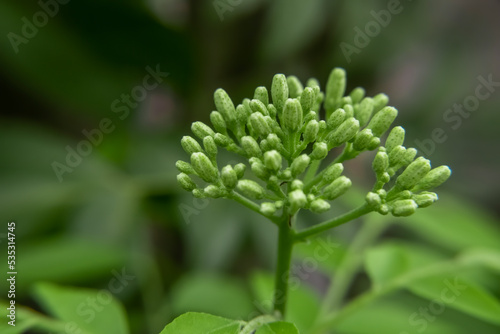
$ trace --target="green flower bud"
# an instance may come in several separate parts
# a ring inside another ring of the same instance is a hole
[[[234,168],[233,168],[236,173],[238,179],[241,179],[244,175],[246,169],[246,165],[242,163],[239,163],[235,165]]]
[[[275,119],[277,115],[277,111],[276,107],[272,104],[268,104],[267,107],[268,113],[269,111],[269,116],[273,119]]]
[[[354,116],[354,109],[352,105],[348,104],[344,104],[342,107],[346,114],[345,113],[345,118],[347,119]]]
[[[375,136],[379,137],[388,130],[393,122],[397,116],[398,112],[394,107],[385,107],[375,114],[366,128],[370,128]]]
[[[405,190],[400,192],[399,191],[398,198],[403,199],[411,199],[412,195],[412,191],[411,193],[409,190]]]
[[[399,145],[395,147],[390,151],[389,152],[389,157],[390,165],[393,166],[400,165],[404,163],[407,152],[406,148],[403,146]]]
[[[388,104],[389,100],[388,96],[386,94],[382,93],[381,93],[373,97],[374,103],[374,105],[373,112],[376,113],[386,106]]]
[[[424,176],[416,185],[413,189],[414,192],[424,190],[429,190],[439,186],[447,180],[451,175],[451,169],[447,166],[443,165],[433,169]]]
[[[297,98],[302,94],[303,90],[303,86],[299,79],[297,77],[292,75],[287,77],[287,84],[289,88],[289,94],[290,98]]]
[[[372,98],[368,97],[365,97],[359,104],[355,110],[355,114],[360,123],[360,126],[363,126],[367,124],[373,112],[374,102]]]
[[[327,123],[327,127],[330,131],[335,129],[343,123],[346,119],[346,113],[344,109],[340,108],[339,108],[332,113],[328,119]]]
[[[322,199],[316,199],[311,202],[310,207],[311,211],[315,213],[321,213],[325,212],[329,210],[331,206],[330,205],[328,202]]]
[[[319,124],[316,120],[312,120],[307,123],[304,133],[304,140],[307,144],[308,143],[315,141],[317,137],[319,130]]]
[[[250,101],[250,108],[251,108],[253,113],[260,113],[265,116],[268,116],[269,114],[268,109],[267,111],[266,105],[261,102],[261,101],[257,99],[254,99]]]
[[[368,148],[373,138],[373,134],[371,130],[369,129],[364,129],[356,134],[355,138],[354,136],[353,148],[358,151],[362,151]]]
[[[215,134],[215,133],[211,128],[202,122],[198,121],[192,124],[191,129],[194,134],[200,139],[202,139],[207,136],[212,136],[212,138]]]
[[[374,150],[380,146],[380,138],[376,137],[373,137],[369,143],[367,147],[368,150]]]
[[[277,210],[276,204],[268,202],[263,202],[260,207],[260,211],[265,215],[270,216],[274,214]]]
[[[384,184],[389,182],[391,178],[390,174],[388,172],[384,172],[380,177],[379,175],[379,180],[384,183]]]
[[[353,106],[353,102],[351,97],[349,96],[344,96],[340,101],[340,106],[350,105]]]
[[[323,183],[327,184],[330,183],[339,177],[342,173],[344,169],[342,163],[337,163],[328,167],[325,172],[323,176]]]
[[[220,133],[216,133],[214,137],[215,144],[221,147],[226,147],[232,143],[233,141],[227,136]]]
[[[217,181],[219,174],[217,169],[213,165],[208,157],[204,153],[198,152],[191,155],[191,164],[196,172],[204,181],[212,183]]]
[[[281,155],[278,151],[274,150],[270,150],[272,151],[265,152],[264,155],[264,165],[269,169],[273,171],[278,171],[281,169],[282,165],[282,157]]]
[[[326,143],[322,142],[315,142],[313,146],[313,150],[310,155],[309,155],[312,160],[321,160],[325,158],[328,154],[328,148]]]
[[[180,160],[179,159],[176,163],[176,166],[179,171],[186,174],[196,174],[196,173],[193,167],[187,162]]]
[[[213,137],[210,137],[208,136],[203,139],[203,144],[208,156],[213,160],[216,158],[218,152],[217,147],[217,146]]]
[[[327,82],[326,89],[325,108],[327,111],[336,109],[345,92],[346,80],[346,74],[344,69],[338,68],[334,68],[330,74]]]
[[[352,117],[346,120],[335,130],[329,135],[328,142],[330,147],[335,147],[340,145],[352,139],[357,133],[359,129],[359,121]]]
[[[417,204],[419,208],[424,208],[429,206],[438,200],[438,197],[436,193],[432,192],[422,192],[422,193],[415,195],[412,196],[412,198]]]
[[[248,106],[248,108],[241,104],[236,107],[236,119],[238,123],[238,124],[242,125],[247,124],[248,119],[249,117],[252,113],[251,109]]]
[[[383,215],[387,215],[389,213],[390,209],[388,205],[386,204],[382,204],[378,209],[377,211],[381,214]]]
[[[365,95],[365,91],[362,87],[358,87],[354,89],[353,90],[349,95],[351,97],[353,104],[357,104],[358,103],[362,100]]]
[[[302,109],[304,113],[308,113],[313,107],[315,100],[315,94],[313,88],[309,87],[306,87],[300,96],[300,101]]]
[[[192,180],[190,176],[185,173],[181,173],[177,175],[177,180],[179,184],[180,184],[182,188],[188,191],[191,191],[197,187],[196,183]]]
[[[291,188],[293,190],[302,190],[304,186],[303,182],[300,180],[296,179],[292,181]]]
[[[291,212],[294,213],[298,211],[298,209],[303,208],[307,204],[307,200],[306,196],[302,190],[298,189],[293,191],[288,194],[288,198],[290,203],[291,208]]]
[[[293,178],[294,177],[304,172],[307,167],[308,167],[311,160],[307,154],[303,154],[295,158],[290,167]]]
[[[205,198],[207,197],[206,194],[205,194],[203,189],[202,189],[197,188],[192,190],[192,193],[195,198]]]
[[[324,196],[329,200],[333,200],[344,194],[351,187],[352,183],[350,179],[345,176],[341,176],[337,178],[334,181],[324,189]]]
[[[268,170],[266,168],[262,162],[255,162],[251,163],[251,169],[255,176],[256,176],[261,179],[266,181],[268,180],[270,175]]]
[[[419,157],[409,165],[397,179],[395,184],[402,189],[410,189],[414,186],[431,170],[430,161],[422,157]]]
[[[389,166],[389,158],[386,152],[379,151],[376,155],[374,159],[372,164],[372,168],[375,172],[377,176],[381,175],[386,171]]]
[[[414,200],[410,199],[404,199],[406,200],[401,200],[395,201],[392,205],[392,214],[397,217],[404,216],[409,216],[414,213],[418,207],[417,203]]]
[[[265,192],[264,188],[254,181],[246,179],[238,180],[237,189],[240,191],[245,195],[253,199],[261,199],[265,196]]]
[[[382,205],[382,201],[379,195],[375,193],[371,192],[370,192],[366,195],[365,199],[368,205],[371,209],[376,210]]]
[[[212,124],[217,132],[224,134],[228,133],[227,132],[226,127],[227,129],[226,123],[223,117],[219,112],[215,111],[213,111],[210,115],[210,119]]]
[[[199,152],[203,152],[203,151],[199,143],[193,138],[189,136],[184,136],[181,140],[181,145],[186,153],[190,155],[193,153]]]
[[[402,166],[405,166],[411,163],[414,159],[417,153],[417,150],[414,148],[407,148],[402,160]]]
[[[234,189],[237,183],[238,179],[236,171],[233,169],[231,165],[226,165],[228,166],[223,167],[221,171],[221,178],[222,182],[226,188],[230,189]]]
[[[229,126],[232,127],[236,122],[236,116],[235,107],[232,100],[227,93],[222,89],[220,88],[215,91],[214,96],[214,101],[217,109],[222,115]]]
[[[215,198],[219,198],[223,196],[224,196],[224,191],[220,188],[214,185],[208,185],[208,186],[204,188],[204,192],[207,197]]]
[[[327,129],[327,125],[325,121],[324,120],[320,120],[318,124],[319,124],[319,131],[318,136],[322,137],[326,131]]]
[[[292,178],[292,174],[290,168],[286,168],[288,169],[282,170],[278,173],[278,177],[283,180],[290,180]]]
[[[260,86],[255,89],[254,98],[260,101],[265,105],[268,105],[269,103],[269,97],[268,93],[267,88],[263,86]]]
[[[314,91],[315,95],[316,98],[312,108],[312,110],[317,111],[319,111],[322,103],[324,99],[324,93],[320,91],[320,87],[318,86],[314,86],[316,87],[312,87]]]
[[[277,135],[273,133],[271,134],[269,134],[267,138],[266,138],[269,143],[270,147],[274,149],[279,151],[279,148],[282,146],[281,141]]]
[[[405,130],[401,126],[397,126],[392,129],[387,138],[385,144],[385,146],[388,152],[391,152],[395,147],[403,145],[405,137]]]
[[[271,92],[273,103],[277,110],[279,116],[284,108],[285,103],[289,96],[289,89],[287,84],[287,80],[284,74],[276,74],[273,78]]]
[[[299,101],[295,99],[288,99],[285,103],[283,111],[282,120],[282,128],[291,132],[296,131],[302,127],[302,122],[303,112]]]
[[[254,138],[250,136],[243,136],[241,140],[241,144],[244,150],[250,158],[251,157],[260,157],[262,156],[262,152],[258,144]]]
[[[249,123],[251,123],[252,128],[255,133],[260,137],[264,138],[268,136],[271,132],[271,129],[267,123],[263,115],[259,112],[254,112],[249,118]]]
[[[307,87],[312,87],[310,88],[318,87],[319,89],[320,85],[319,81],[315,78],[312,78],[308,79],[308,80],[306,84]]]

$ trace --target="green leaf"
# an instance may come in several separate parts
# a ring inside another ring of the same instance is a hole
[[[129,332],[125,311],[121,304],[113,297],[110,291],[106,290],[97,290],[63,287],[48,283],[41,283],[36,286],[35,292],[35,296],[37,300],[48,313],[63,321],[74,324],[85,333],[92,334],[107,334],[112,333],[121,334],[125,334]]]
[[[380,286],[386,282],[391,280],[404,273],[407,269],[407,260],[400,250],[400,248],[395,245],[389,244],[385,244],[385,245],[368,250],[365,259],[365,265],[367,272],[375,287]]]
[[[215,334],[237,334],[245,323],[242,321],[232,320],[212,315],[201,313],[197,313],[189,312],[191,313],[186,313],[178,317],[164,328],[160,334],[208,334],[206,333]]]
[[[438,205],[434,205],[424,210],[419,210],[418,214],[405,218],[405,220],[400,226],[410,229],[414,233],[432,242],[437,245],[445,247],[451,250],[458,251],[471,247],[491,248],[492,249],[500,250],[500,230],[495,219],[483,210],[455,197],[450,194],[440,194],[441,199],[438,201]]]
[[[227,277],[223,277],[207,274],[199,273],[182,277],[172,288],[171,302],[171,306],[176,314],[181,314],[189,311],[210,313],[219,315],[224,317],[237,319],[240,318],[247,319],[254,310],[251,300],[250,293],[245,288],[243,284],[238,280]]]
[[[262,326],[254,333],[256,334],[299,334],[299,332],[297,328],[294,324],[286,322],[272,322],[274,323],[269,323]]]

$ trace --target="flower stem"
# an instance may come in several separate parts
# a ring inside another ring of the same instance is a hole
[[[279,312],[283,319],[285,315],[288,295],[288,290],[290,271],[291,258],[294,242],[294,231],[290,228],[292,216],[285,214],[283,219],[279,222],[278,248],[278,252],[275,276],[274,306],[274,310]]]

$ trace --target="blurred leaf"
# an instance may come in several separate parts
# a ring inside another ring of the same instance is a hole
[[[309,43],[320,31],[326,22],[326,12],[324,9],[326,2],[323,0],[312,0],[308,1],[296,0],[278,0],[270,3],[270,7],[267,18],[265,32],[262,43],[263,54],[266,58],[275,60],[285,58],[291,54],[294,54]]]
[[[438,204],[420,211],[416,214],[406,218],[404,223],[401,226],[411,229],[412,232],[436,244],[452,250],[457,251],[472,247],[490,248],[500,250],[500,231],[497,221],[482,210],[465,201],[458,199],[454,196],[449,194],[442,194]]]
[[[164,328],[160,334],[205,334],[209,333],[214,334],[237,334],[244,322],[240,321],[227,319],[212,315],[201,313],[191,313],[186,313],[178,317]]]
[[[365,258],[365,264],[367,272],[371,279],[375,287],[380,286],[386,282],[391,280],[404,273],[407,269],[407,261],[404,255],[396,245],[387,244],[382,246],[374,248],[368,251]]]
[[[210,313],[233,319],[247,319],[254,309],[251,301],[250,294],[239,280],[207,274],[199,273],[182,277],[172,288],[171,302],[171,306],[176,314],[181,314],[189,311]]]
[[[319,298],[304,282],[300,282],[297,278],[292,278],[289,290],[289,296],[285,321],[294,323],[301,332],[306,332],[311,326],[319,310]],[[271,312],[273,302],[274,280],[273,275],[261,272],[255,272],[251,278],[251,284],[255,299],[254,303],[260,312],[267,313]]]
[[[36,298],[43,308],[52,315],[63,321],[73,323],[85,333],[92,334],[129,333],[125,311],[119,302],[116,301],[109,291],[105,290],[95,290],[63,287],[47,283],[41,283],[36,286],[35,293]]]
[[[299,332],[297,328],[294,324],[285,322],[272,322],[274,323],[269,323],[262,326],[254,333],[256,334],[299,334]]]
[[[28,244],[24,244],[18,243],[18,247],[16,263],[16,267],[19,272],[24,274],[18,276],[16,282],[19,293],[26,292],[26,288],[36,282],[44,280],[49,280],[55,282],[73,282],[77,281],[82,282],[86,280],[98,277],[109,277],[113,269],[119,268],[123,267],[127,257],[127,251],[121,248],[114,247],[104,243],[100,244],[93,241],[78,239],[66,238],[45,239],[36,243]],[[0,257],[6,263],[6,251]],[[0,285],[5,289],[7,283],[4,279]]]
[[[297,244],[294,250],[294,257],[300,260],[309,259],[314,259],[319,269],[325,274],[329,276],[336,270],[346,252],[345,246],[335,240],[331,235],[326,235],[328,236],[315,238],[305,243]]]

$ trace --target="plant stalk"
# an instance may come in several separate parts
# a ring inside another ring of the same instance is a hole
[[[288,290],[290,271],[291,258],[294,242],[294,233],[290,226],[291,224],[292,216],[286,214],[279,224],[278,247],[277,263],[276,267],[275,278],[274,305],[274,311],[278,311],[283,319],[285,316],[288,295]]]

